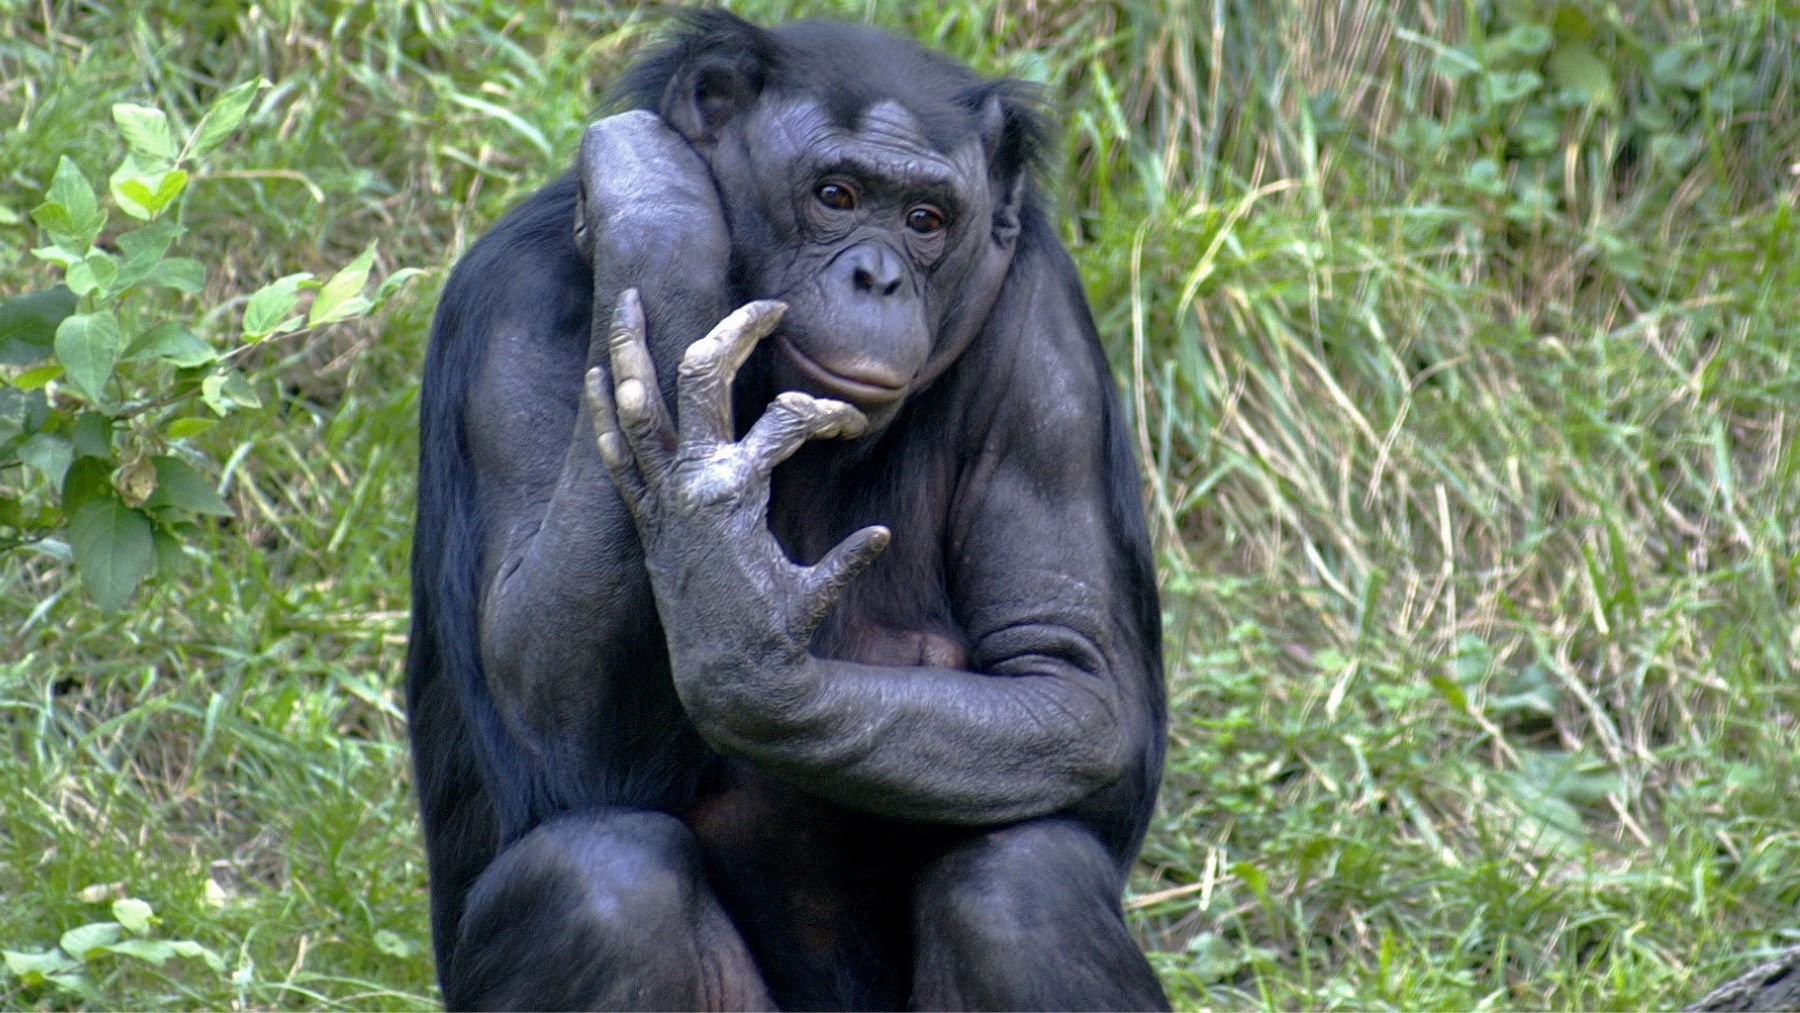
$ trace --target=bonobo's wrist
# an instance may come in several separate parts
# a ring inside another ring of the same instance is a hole
[[[805,650],[771,645],[768,650],[721,649],[672,652],[672,672],[677,694],[699,733],[716,745],[729,750],[786,737],[804,714],[808,713],[818,690],[817,663]]]

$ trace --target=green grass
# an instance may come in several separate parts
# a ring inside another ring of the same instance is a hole
[[[1133,411],[1162,562],[1173,714],[1170,771],[1130,901],[1132,920],[1180,1007],[1631,1008],[1675,1006],[1800,934],[1800,362],[1800,10],[1792,2],[1496,3],[947,2],[898,20],[889,6],[768,2],[738,7],[753,18],[871,15],[987,70],[1042,81],[1064,123],[1058,206]],[[237,517],[191,545],[185,567],[112,618],[96,613],[54,545],[0,556],[0,948],[37,953],[127,896],[155,907],[154,938],[196,940],[221,959],[92,956],[88,999],[0,974],[0,1007],[415,1007],[433,1002],[423,876],[400,712],[417,377],[432,300],[448,265],[502,210],[565,164],[607,78],[655,27],[629,10],[452,0],[243,5],[195,0],[83,5],[0,0],[0,295],[46,284],[28,217],[65,152],[98,179],[118,157],[110,104],[150,101],[191,120],[219,88],[262,74],[277,85],[194,188],[183,251],[208,263],[208,307],[295,270],[328,271],[379,237],[381,266],[430,269],[378,322],[328,329],[257,353],[265,411],[232,418],[203,437]]]

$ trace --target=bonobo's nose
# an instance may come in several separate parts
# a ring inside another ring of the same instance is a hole
[[[877,243],[865,243],[846,252],[843,264],[850,272],[854,293],[884,297],[892,296],[898,292],[905,278],[905,270],[901,259],[892,251]]]

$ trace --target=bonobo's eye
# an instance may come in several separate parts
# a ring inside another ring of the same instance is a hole
[[[835,210],[846,211],[854,209],[857,204],[857,194],[849,186],[835,182],[826,182],[816,188],[815,195],[820,203]]]
[[[929,205],[918,205],[908,211],[906,219],[907,227],[917,233],[924,235],[935,234],[944,228],[946,224],[944,216],[938,209]]]

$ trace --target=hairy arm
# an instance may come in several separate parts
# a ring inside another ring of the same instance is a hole
[[[593,446],[591,419],[575,385],[584,368],[607,360],[602,344],[591,346],[589,315],[605,322],[627,279],[644,279],[652,353],[670,367],[682,346],[725,313],[724,277],[729,247],[711,176],[683,140],[647,112],[614,116],[589,128],[576,169],[577,198],[571,215],[538,226],[564,232],[525,240],[578,251],[593,281],[589,313],[551,313],[561,289],[578,288],[561,276],[519,278],[527,297],[509,300],[510,311],[492,320],[479,373],[471,387],[466,417],[487,531],[480,613],[483,669],[509,732],[543,768],[558,795],[583,793],[618,745],[600,741],[606,714],[625,715],[652,692],[639,685],[656,618],[636,531]],[[509,267],[529,276],[544,266],[527,261]]]
[[[704,432],[707,401],[720,401],[734,369],[780,309],[745,307],[689,351],[682,364],[680,439],[641,393],[652,378],[619,374],[616,390],[589,376],[601,454],[625,493],[646,545],[645,561],[665,627],[675,686],[698,731],[713,745],[835,800],[876,812],[933,821],[987,825],[1064,810],[1143,767],[1158,735],[1158,648],[1139,616],[1149,574],[1139,566],[1141,523],[1121,534],[1111,483],[1136,481],[1106,449],[1109,399],[1079,295],[1058,289],[1014,300],[1019,323],[991,337],[1013,341],[998,353],[1023,361],[1004,388],[984,393],[1001,400],[962,485],[949,548],[953,603],[975,646],[969,670],[869,665],[819,658],[806,649],[812,632],[841,589],[887,544],[884,529],[863,529],[809,568],[789,562],[766,528],[768,472],[808,438],[860,432],[860,417],[846,405],[785,393],[738,444],[720,424]],[[627,313],[614,321],[613,355],[634,345],[636,324]]]

